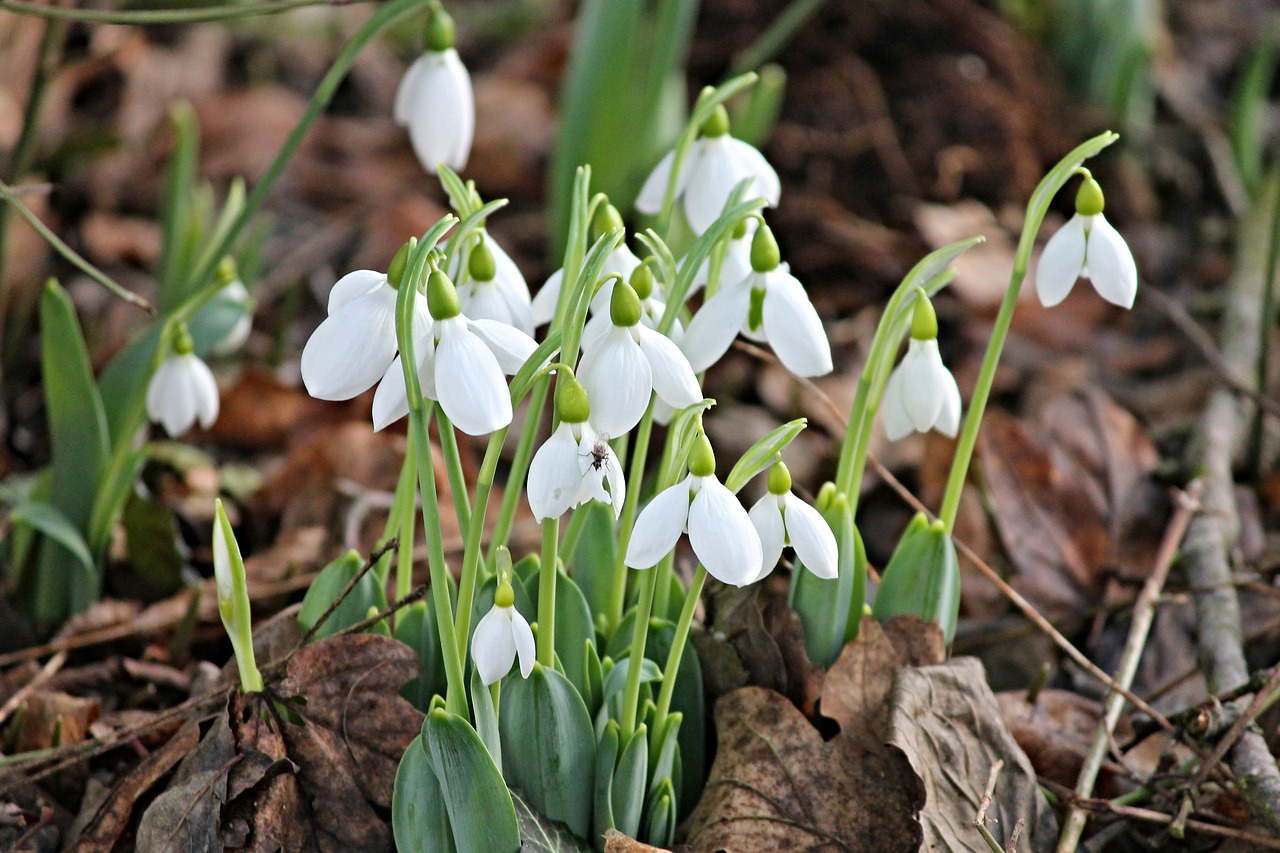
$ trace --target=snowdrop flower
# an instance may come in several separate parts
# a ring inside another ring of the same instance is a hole
[[[771,207],[777,207],[780,195],[780,184],[777,174],[756,148],[729,135],[729,117],[723,106],[718,106],[702,128],[700,137],[693,144],[676,182],[676,198],[682,199],[684,212],[693,232],[700,236],[719,218],[734,187],[745,178],[753,178],[743,201],[761,197]],[[657,214],[661,212],[675,154],[674,150],[665,156],[646,180],[636,201],[636,208],[646,214]]]
[[[529,336],[507,324],[491,319],[470,319],[462,313],[456,288],[443,272],[433,267],[428,280],[426,301],[433,321],[430,335],[414,343],[423,394],[438,401],[456,428],[469,435],[484,435],[511,424],[512,408],[505,376],[516,373],[537,347]],[[400,356],[396,356],[383,377],[373,400],[374,429],[378,431],[409,413]]]
[[[482,233],[480,241],[472,248],[467,258],[468,277],[458,291],[462,312],[473,319],[492,319],[514,327],[527,335],[532,336],[534,329],[530,296],[526,280],[514,262],[500,246]],[[460,265],[460,261],[451,264],[449,274],[456,279]]]
[[[749,217],[739,222],[732,232],[726,248],[719,274],[718,285],[722,286],[739,282],[753,273],[750,258],[753,236],[757,226],[757,220],[753,217]],[[690,294],[706,286],[710,276],[711,258],[707,258],[696,272],[691,286]]]
[[[956,380],[942,362],[937,345],[937,321],[933,308],[923,291],[919,291],[915,302],[908,353],[892,373],[885,388],[882,402],[886,436],[894,442],[914,431],[925,432],[934,429],[953,438],[959,429],[961,399]]]
[[[499,681],[508,673],[518,657],[522,677],[527,678],[532,671],[536,656],[535,642],[529,622],[516,610],[514,590],[509,580],[504,579],[498,584],[494,606],[478,623],[472,639],[472,657],[483,684],[487,686]]]
[[[657,329],[667,306],[662,299],[662,293],[656,282],[648,261],[645,261],[635,268],[630,275],[629,282],[640,301],[641,309],[641,323],[651,329]],[[601,311],[593,315],[585,325],[582,338],[584,348],[589,348],[611,325],[608,311]],[[678,344],[683,334],[683,325],[676,319],[669,337]],[[608,290],[611,296],[615,279],[606,279],[600,290]]]
[[[410,252],[415,241],[411,241],[398,251],[386,275],[370,270],[358,270],[343,276],[331,289],[328,301],[328,316],[309,338],[301,356],[301,372],[304,385],[312,397],[325,400],[346,400],[363,393],[381,379],[394,359],[398,348],[396,333],[396,296]],[[414,341],[426,340],[431,332],[431,318],[421,299],[415,302]]]
[[[655,565],[674,548],[682,532],[687,531],[694,553],[710,574],[724,583],[741,587],[753,582],[760,573],[763,556],[761,542],[748,514],[734,495],[716,478],[714,453],[705,435],[700,435],[690,456],[688,477],[659,493],[638,516],[628,547],[625,563],[632,568],[646,569]]]
[[[208,366],[194,354],[192,339],[185,324],[179,324],[176,328],[172,345],[172,354],[164,360],[150,380],[146,396],[146,407],[149,419],[162,424],[169,435],[175,438],[186,432],[198,421],[202,428],[208,428],[216,421],[219,410],[219,394],[216,382]]]
[[[759,536],[763,553],[763,563],[755,581],[762,580],[775,568],[786,544],[792,546],[803,565],[820,578],[833,579],[838,576],[838,549],[834,533],[818,511],[791,493],[791,477],[785,464],[779,461],[771,468],[768,478],[768,492],[749,510],[749,516]]]
[[[622,468],[609,445],[607,435],[596,431],[589,422],[589,399],[586,391],[568,368],[563,368],[557,381],[556,404],[561,423],[554,434],[539,448],[530,465],[527,484],[529,505],[536,520],[559,517],[571,508],[593,500],[612,505],[616,518],[620,516],[625,498],[625,482]]]
[[[234,260],[226,256],[219,265],[217,275],[222,286],[212,299],[209,306],[201,310],[239,310],[240,314],[234,325],[213,345],[210,351],[213,356],[228,356],[239,350],[248,339],[252,326],[253,300],[238,274]]]
[[[425,169],[436,175],[438,162],[460,172],[466,165],[473,140],[475,117],[474,97],[469,75],[454,47],[455,33],[452,17],[439,7],[432,13],[427,25],[426,42],[427,52],[413,63],[402,80],[395,96],[394,115],[397,124],[408,127],[414,150]]]
[[[829,373],[833,367],[830,346],[820,319],[801,284],[780,261],[780,254],[771,230],[761,222],[753,237],[750,258],[752,272],[739,282],[727,283],[703,305],[685,331],[681,347],[696,372],[704,371],[721,358],[739,332],[758,342],[768,342],[786,369],[798,376],[811,377]]]
[[[613,288],[610,310],[610,327],[590,341],[580,362],[579,377],[591,400],[594,426],[611,436],[620,436],[636,426],[648,406],[653,393],[678,410],[701,401],[702,394],[693,370],[679,348],[668,338],[641,323],[642,309],[636,292],[629,284],[619,281]]]
[[[588,309],[594,314],[604,314],[608,312],[612,291],[612,280],[608,277],[615,274],[626,281],[642,262],[623,241],[606,259],[602,273],[605,283],[593,296]],[[532,305],[534,325],[539,326],[547,324],[554,318],[563,285],[563,267],[552,274],[534,297]],[[605,204],[598,209],[592,224],[592,241],[597,240],[601,235],[623,228],[621,216],[611,204]]]
[[[1041,255],[1036,272],[1036,284],[1038,296],[1045,307],[1051,307],[1063,301],[1080,277],[1089,278],[1100,297],[1123,308],[1131,308],[1136,297],[1137,275],[1135,261],[1125,241],[1103,215],[1105,200],[1100,186],[1085,169],[1080,169],[1085,178],[1076,196],[1076,213],[1048,242]]]

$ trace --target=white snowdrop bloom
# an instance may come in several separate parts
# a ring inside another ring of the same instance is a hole
[[[682,409],[702,400],[700,387],[688,361],[674,342],[640,322],[642,312],[638,296],[629,284],[620,282],[614,287],[610,310],[610,326],[595,338],[589,349],[585,349],[580,363],[579,378],[591,399],[592,421],[596,428],[612,436],[619,436],[631,430],[641,419],[654,392],[674,408]]]
[[[193,344],[184,324],[177,329],[172,354],[164,360],[150,380],[146,396],[146,410],[151,421],[161,423],[169,435],[176,438],[186,432],[198,421],[201,427],[207,429],[217,420],[219,409],[219,394],[216,382],[208,366],[193,353]]]
[[[591,299],[589,310],[592,314],[606,314],[609,309],[614,279],[609,279],[612,274],[628,281],[641,262],[624,241],[608,255],[604,264],[602,274],[604,283]],[[553,320],[563,285],[563,267],[552,274],[533,298],[533,319],[535,326],[545,325]],[[613,230],[624,228],[621,216],[613,205],[600,206],[592,225],[592,240]]]
[[[462,312],[472,319],[490,319],[505,323],[531,336],[534,330],[531,300],[526,280],[513,260],[496,242],[484,235],[482,240],[468,255],[468,276],[458,292]],[[456,281],[460,278],[460,263],[451,259],[446,273]]]
[[[696,372],[705,371],[723,356],[739,332],[755,341],[769,344],[783,365],[793,374],[804,377],[820,376],[830,372],[833,366],[830,346],[820,319],[801,284],[779,260],[779,253],[770,228],[761,224],[753,238],[751,254],[752,272],[738,282],[722,281],[722,287],[696,313],[685,332],[680,346]]]
[[[469,74],[454,47],[454,27],[451,17],[440,8],[432,13],[427,26],[427,52],[413,63],[400,83],[394,102],[394,116],[397,123],[408,127],[414,150],[423,166],[431,174],[437,174],[437,164],[442,163],[458,172],[466,166],[473,140],[475,120],[474,98]]]
[[[443,271],[433,270],[428,280],[427,301],[434,322],[430,334],[420,341],[415,340],[419,379],[424,395],[438,401],[456,428],[469,435],[485,435],[510,424],[512,417],[510,395],[505,376],[515,374],[538,346],[529,336],[509,325],[495,320],[473,320],[461,313],[456,289]],[[396,356],[385,373],[373,400],[373,418],[375,430],[379,430],[408,414],[408,403],[400,357]]]
[[[791,477],[784,463],[778,462],[771,469],[768,480],[768,490],[749,511],[749,516],[759,536],[763,553],[763,562],[756,581],[763,580],[776,566],[786,545],[793,547],[802,564],[817,576],[826,579],[832,579],[838,576],[838,548],[834,533],[818,511],[791,493]]]
[[[1122,237],[1103,217],[1104,199],[1101,188],[1085,169],[1085,179],[1077,194],[1075,215],[1049,240],[1042,253],[1036,271],[1037,293],[1044,306],[1051,307],[1063,301],[1080,277],[1088,278],[1100,296],[1109,302],[1125,308],[1132,308],[1137,290],[1137,269],[1132,253]]]
[[[717,108],[690,149],[676,183],[676,198],[682,201],[686,217],[694,234],[701,235],[719,218],[734,187],[745,178],[753,179],[743,199],[763,198],[769,207],[777,207],[780,195],[780,181],[775,171],[755,147],[729,136],[729,118],[723,107]],[[674,150],[661,160],[646,180],[636,201],[636,208],[646,214],[657,214],[661,211],[674,160]]]
[[[750,258],[751,247],[754,233],[757,227],[757,220],[753,217],[741,221],[738,227],[743,230],[740,235],[736,230],[728,242],[719,273],[718,286],[722,287],[740,282],[753,273]],[[711,258],[707,258],[695,273],[690,290],[691,294],[706,286],[710,276]]]
[[[495,598],[495,604],[476,626],[472,641],[472,657],[483,684],[487,686],[499,681],[510,671],[518,656],[521,676],[527,678],[532,671],[536,658],[536,647],[530,624],[514,607],[514,592],[509,582],[500,583]]]
[[[648,265],[642,263],[631,272],[629,282],[639,298],[641,307],[641,323],[651,329],[658,329],[667,305],[663,299],[663,294]],[[593,314],[585,325],[581,340],[583,351],[591,349],[604,333],[608,331],[611,322],[608,310],[602,310]],[[678,318],[673,325],[669,338],[678,344],[683,334],[683,327]],[[608,290],[611,297],[615,279],[606,282],[601,291]]]
[[[608,443],[608,436],[593,429],[589,422],[573,423],[563,421],[552,436],[539,448],[530,465],[527,484],[529,505],[535,519],[558,518],[570,509],[592,500],[612,505],[616,518],[620,515],[625,497],[625,482],[623,470]]]
[[[655,565],[674,548],[681,534],[687,531],[695,555],[711,575],[724,583],[741,587],[753,582],[759,574],[763,558],[762,543],[748,514],[736,497],[714,475],[714,456],[705,437],[701,435],[690,458],[690,473],[683,481],[660,492],[641,512],[634,527],[625,560],[627,566],[638,569],[648,569]]]
[[[937,345],[937,323],[933,308],[922,290],[915,299],[910,342],[907,354],[891,374],[884,391],[881,405],[884,415],[885,433],[890,440],[896,441],[914,431],[925,432],[934,429],[952,438],[959,430],[961,399],[956,380],[943,363]]]
[[[253,301],[247,289],[239,277],[233,260],[227,256],[219,265],[217,273],[222,286],[202,311],[209,310],[236,310],[240,312],[235,324],[211,347],[210,354],[216,356],[225,356],[233,354],[239,350],[247,340],[251,332],[252,324]]]

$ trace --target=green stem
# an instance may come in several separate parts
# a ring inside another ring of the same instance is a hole
[[[550,669],[554,664],[555,603],[557,574],[557,549],[559,529],[559,518],[546,518],[542,525],[542,553],[539,574],[539,582],[537,648],[537,662]]]
[[[613,570],[612,596],[607,616],[607,623],[610,633],[621,624],[625,604],[628,581],[628,570],[624,560],[638,512],[639,500],[653,424],[653,407],[652,399],[638,427],[629,471],[627,477],[628,487],[618,530],[618,543]],[[648,611],[645,611],[645,620],[648,620]]]
[[[672,644],[664,670],[657,708],[655,731],[659,727],[668,715],[684,648],[687,643],[697,605],[708,574],[706,569],[699,563],[689,588],[677,623]]]
[[[507,544],[513,525],[519,502],[524,493],[523,485],[534,450],[534,446],[548,395],[549,381],[545,378],[538,380],[530,394],[528,410],[511,464],[501,504],[489,548],[489,563],[493,562],[499,546]]]
[[[310,6],[332,6],[332,0],[285,0],[278,2],[255,4],[236,4],[187,9],[125,10],[99,10],[63,8],[18,0],[0,0],[0,10],[48,19],[92,23],[138,25],[210,22],[276,14]]]
[[[624,705],[619,723],[622,730],[622,741],[628,739],[635,730],[638,720],[639,695],[641,680],[641,673],[649,626],[649,617],[652,607],[657,576],[657,571],[652,570],[641,572],[639,595],[634,617],[632,640],[628,654],[628,667],[624,698]]]
[[[397,485],[391,513],[388,520],[388,538],[393,530],[399,538],[397,549],[395,587],[397,599],[403,599],[412,592],[412,570],[414,537],[416,529],[415,518],[415,501],[417,490],[416,452],[411,439],[407,445],[401,477]],[[381,578],[385,584],[385,575]],[[394,528],[391,523],[394,518]]]
[[[470,636],[470,622],[475,592],[478,582],[483,552],[484,523],[497,466],[508,429],[505,427],[491,434],[476,484],[473,507],[470,513],[471,523],[465,540],[463,566],[459,587],[458,607],[455,621],[456,635],[461,657],[465,659]]]
[[[436,403],[434,407],[442,454],[444,459],[460,533],[465,541],[468,537],[471,515],[465,477],[455,431],[450,420],[440,405]]]

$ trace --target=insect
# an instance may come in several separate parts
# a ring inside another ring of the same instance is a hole
[[[599,471],[605,464],[608,459],[611,450],[609,446],[609,438],[608,433],[597,433],[594,443],[589,452],[591,459],[590,464],[591,470]]]

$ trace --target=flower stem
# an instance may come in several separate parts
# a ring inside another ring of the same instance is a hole
[[[464,540],[468,539],[471,516],[466,483],[455,431],[450,420],[438,402],[434,407],[441,448],[449,481],[452,498],[461,534]]]
[[[609,632],[615,630],[621,623],[625,605],[628,577],[628,570],[624,560],[637,515],[640,494],[653,424],[653,406],[651,401],[638,427],[627,481],[628,487],[619,526],[610,604],[610,609],[606,615]],[[647,609],[644,614],[647,622],[648,614]]]
[[[576,548],[579,539],[589,517],[587,510],[583,507],[578,507],[573,510],[570,516],[570,520],[567,526],[559,548],[560,552],[571,556]]]
[[[311,6],[333,5],[332,0],[291,0],[253,4],[212,5],[200,8],[178,9],[152,9],[100,10],[64,8],[17,0],[0,0],[0,10],[50,19],[94,23],[136,25],[194,23],[236,19],[275,14]]]
[[[466,537],[455,624],[455,632],[461,658],[465,660],[470,634],[470,622],[473,602],[479,576],[483,551],[483,538],[485,517],[498,463],[508,430],[506,426],[490,435],[489,441],[475,487],[474,501],[470,514],[471,522]]]
[[[556,596],[557,566],[557,550],[559,530],[559,518],[546,518],[542,524],[542,552],[539,579],[537,650],[537,661],[545,667],[554,667],[554,658],[555,600]]]
[[[659,727],[668,715],[674,692],[675,684],[684,648],[688,640],[694,616],[707,575],[707,570],[699,563],[690,585],[676,626],[672,644],[665,667],[657,707],[655,730]]]
[[[388,521],[386,539],[394,532],[398,537],[395,586],[397,600],[405,598],[412,592],[412,553],[416,528],[415,513],[415,501],[417,489],[416,450],[411,439],[407,445],[400,479],[397,485],[392,508]],[[381,581],[385,583],[385,573]]]
[[[549,381],[544,378],[537,381],[529,396],[529,406],[509,471],[505,489],[489,547],[489,563],[493,563],[498,547],[507,544],[513,525],[519,501],[524,493],[524,483],[531,460],[549,389]]]
[[[621,727],[624,741],[632,735],[638,722],[639,691],[649,624],[649,617],[652,607],[657,576],[656,568],[641,573],[638,604],[635,609],[632,638],[628,654],[629,661],[624,696],[624,705],[619,723]]]

